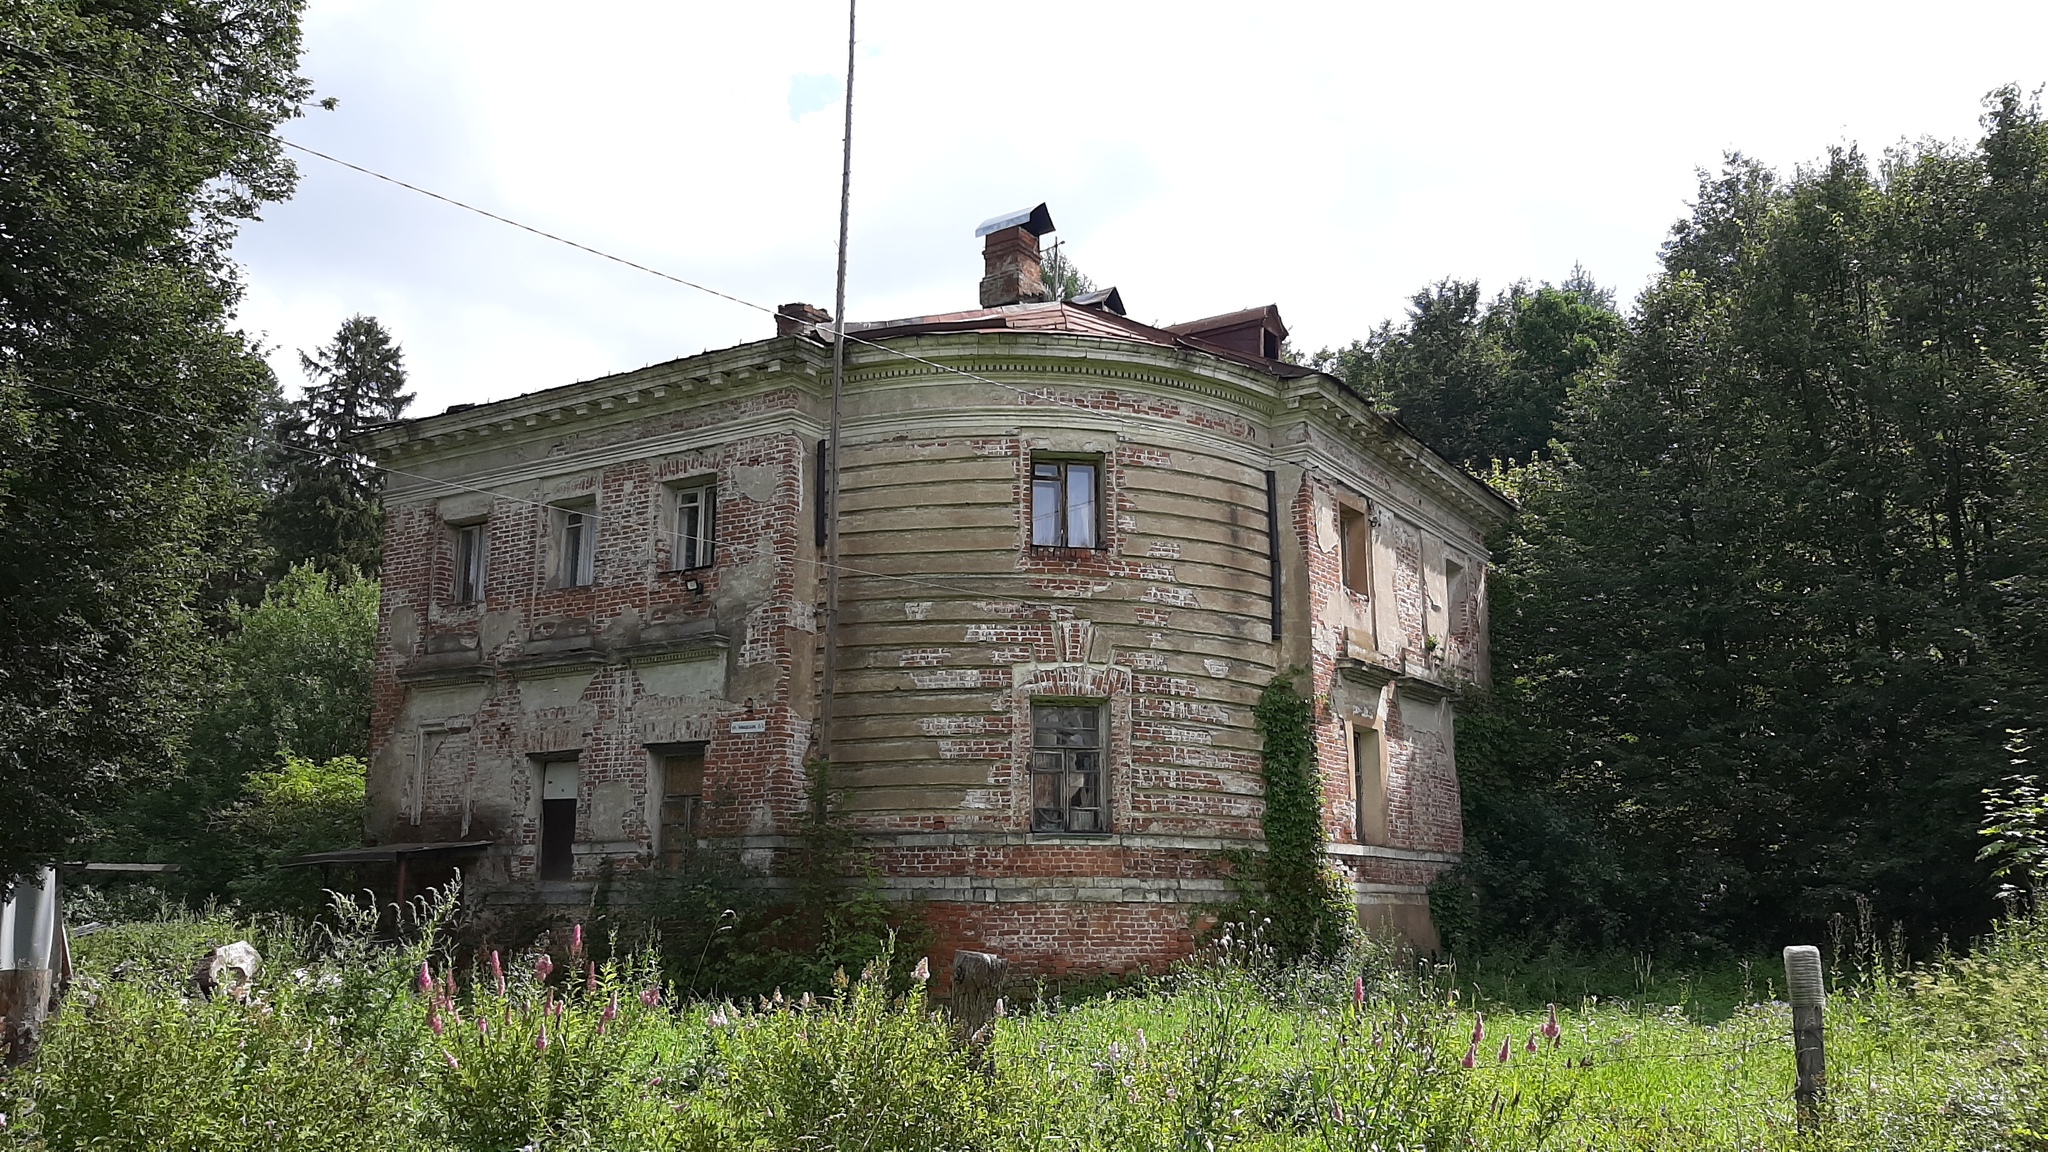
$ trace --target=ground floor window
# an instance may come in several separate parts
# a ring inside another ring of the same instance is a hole
[[[658,841],[663,867],[677,869],[694,854],[699,833],[698,825],[703,789],[704,745],[696,744],[683,746],[659,755],[660,780],[662,787]]]
[[[1109,823],[1102,767],[1101,709],[1097,704],[1037,705],[1033,707],[1033,744],[1031,754],[1032,830],[1036,832],[1107,832]]]
[[[543,763],[538,866],[539,878],[546,880],[563,880],[572,878],[579,774],[577,760],[562,759]]]

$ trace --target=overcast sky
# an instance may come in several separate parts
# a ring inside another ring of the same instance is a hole
[[[973,227],[987,216],[1046,200],[1074,262],[1102,285],[1118,285],[1134,319],[1167,323],[1274,301],[1305,351],[1358,338],[1436,278],[1478,278],[1489,293],[1517,279],[1561,281],[1577,262],[1628,301],[1653,274],[1658,246],[1696,189],[1696,170],[1737,149],[1785,169],[1852,141],[1873,154],[1908,138],[1976,139],[1981,96],[1996,85],[2048,80],[2048,3],[1657,4],[961,3],[862,0],[857,77],[849,316],[876,320],[973,306],[981,267]],[[286,126],[291,139],[765,306],[798,300],[831,306],[838,199],[846,7],[832,3],[428,3],[421,0],[311,0],[303,72],[340,106]],[[244,325],[267,341],[286,386],[302,384],[296,360],[356,311],[378,316],[404,346],[421,415],[769,336],[768,316],[547,242],[306,157],[298,194],[243,231]]]

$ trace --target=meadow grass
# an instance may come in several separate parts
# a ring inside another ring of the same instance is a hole
[[[1079,1001],[1042,997],[996,1021],[984,1045],[960,1047],[920,986],[894,996],[879,964],[812,993],[750,1003],[674,1003],[651,958],[525,954],[450,975],[439,904],[416,906],[402,943],[380,942],[365,909],[327,929],[175,911],[79,941],[80,979],[35,1061],[0,1081],[0,1147],[30,1149],[1004,1149],[2048,1149],[2048,925],[2018,916],[1968,956],[1895,967],[1874,947],[1842,957],[1828,1011],[1829,1094],[1823,1123],[1802,1134],[1792,1106],[1789,1011],[1758,978],[1740,995],[1699,995],[1700,981],[1642,973],[1634,999],[1585,994],[1558,1006],[1554,1037],[1542,995],[1572,977],[1412,962],[1363,944],[1341,962],[1283,970],[1246,948],[1216,949],[1175,974]],[[196,998],[183,985],[192,958],[211,945],[246,936],[270,961],[247,997]]]

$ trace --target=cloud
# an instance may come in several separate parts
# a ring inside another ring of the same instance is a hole
[[[791,76],[788,96],[789,118],[793,121],[799,121],[807,114],[840,103],[843,84],[839,76],[826,74],[806,73]]]

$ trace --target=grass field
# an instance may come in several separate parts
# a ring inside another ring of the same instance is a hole
[[[1047,999],[1004,1015],[980,1047],[960,1048],[917,986],[893,995],[879,975],[854,976],[819,995],[761,1002],[673,1004],[645,957],[589,965],[559,953],[550,972],[536,954],[503,959],[503,991],[489,966],[449,976],[432,916],[407,946],[375,943],[361,922],[332,931],[175,913],[80,940],[81,978],[36,1060],[0,1083],[0,1147],[34,1149],[1374,1149],[2048,1149],[2048,926],[2022,917],[1964,957],[1897,971],[1870,949],[1840,949],[1828,1011],[1829,1098],[1823,1124],[1801,1135],[1792,1109],[1788,1008],[1771,1000],[1775,963],[1716,971],[1706,981],[1638,966],[1635,996],[1570,995],[1612,975],[1554,964],[1424,966],[1365,951],[1342,964],[1279,972],[1238,946],[1149,985],[1069,1004]],[[194,998],[182,984],[192,959],[211,945],[246,936],[270,961],[246,997]],[[1560,996],[1554,1038],[1542,1001]]]

